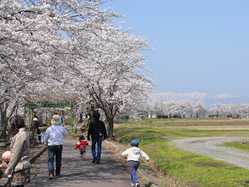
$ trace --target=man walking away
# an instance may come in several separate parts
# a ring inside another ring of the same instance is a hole
[[[92,150],[93,163],[99,164],[101,159],[102,145],[102,141],[107,138],[106,128],[104,122],[100,120],[100,115],[98,111],[95,111],[93,114],[92,119],[90,120],[88,132],[88,139],[89,141],[91,136],[92,146],[91,148]]]
[[[34,117],[32,121],[32,130],[31,128],[32,132],[32,141],[36,143],[35,139],[36,141],[35,132],[38,140],[38,143],[41,143],[41,132],[39,128],[40,127],[40,123],[38,118],[37,115],[34,115]]]
[[[64,137],[68,132],[61,124],[61,119],[59,115],[53,115],[52,124],[46,131],[44,138],[44,140],[48,145],[48,163],[49,179],[52,179],[54,176],[54,160],[55,158],[56,167],[55,172],[56,176],[60,176],[61,172],[61,168],[62,154]]]

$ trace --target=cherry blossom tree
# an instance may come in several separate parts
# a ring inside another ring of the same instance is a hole
[[[1,136],[5,138],[8,118],[17,110],[20,105],[22,106],[27,102],[31,102],[43,100],[72,100],[80,102],[87,102],[91,99],[104,112],[108,123],[109,134],[113,135],[113,120],[117,113],[132,106],[133,107],[142,102],[146,96],[151,86],[150,82],[146,79],[143,73],[143,58],[141,51],[147,44],[141,39],[131,35],[119,29],[110,22],[115,13],[102,11],[100,7],[102,1],[80,0],[29,0],[25,1],[15,0],[2,0],[0,6],[0,63],[0,105],[1,119],[0,132]]]
[[[70,52],[70,48],[66,48],[69,46],[67,41],[58,35],[58,31],[60,31],[59,23],[60,23],[55,14],[51,14],[51,11],[41,3],[33,6],[28,6],[24,4],[24,1],[19,1],[11,0],[9,1],[1,1],[0,10],[0,49],[0,60],[1,64],[0,69],[0,86],[1,90],[0,95],[0,104],[1,120],[0,131],[1,137],[5,137],[8,119],[13,113],[24,97],[25,90],[29,84],[35,81],[44,82],[44,77],[49,77],[52,79],[58,79],[58,74],[54,74],[55,70],[57,70],[58,64],[63,64],[59,54],[67,52]]]

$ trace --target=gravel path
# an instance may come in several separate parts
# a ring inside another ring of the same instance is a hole
[[[91,163],[91,157],[89,147],[88,148],[86,156],[86,160],[81,160],[78,151],[73,150],[73,147],[75,140],[66,139],[63,152],[63,160],[62,177],[51,180],[48,180],[47,163],[47,152],[44,153],[36,162],[33,167],[32,174],[35,177],[32,177],[31,184],[27,185],[27,187],[51,187],[49,186],[58,187],[80,187],[84,186],[91,187],[129,187],[130,185],[128,173],[126,167],[119,163],[114,160],[110,151],[104,150],[103,156],[101,164],[97,165]]]
[[[241,151],[237,149],[236,149],[220,146],[226,142],[241,141],[246,138],[236,137],[209,137],[207,138],[191,138],[176,140],[173,141],[177,148],[187,151],[203,155],[208,156],[214,159],[224,161],[231,164],[244,168],[249,169],[249,153],[247,152]]]

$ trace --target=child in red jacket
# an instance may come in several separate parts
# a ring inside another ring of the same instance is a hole
[[[86,148],[88,144],[88,143],[87,139],[86,141],[84,135],[80,135],[79,137],[79,141],[75,144],[75,149],[78,149],[80,152],[81,157],[83,160],[83,156],[86,151]]]

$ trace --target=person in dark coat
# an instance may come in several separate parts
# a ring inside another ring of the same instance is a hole
[[[91,162],[98,164],[100,163],[102,150],[102,141],[107,138],[106,128],[104,122],[100,120],[100,115],[98,111],[94,111],[93,114],[92,118],[90,121],[89,126],[88,133],[87,137],[90,142],[90,138],[91,138],[92,144],[91,148],[92,152],[93,161]]]

